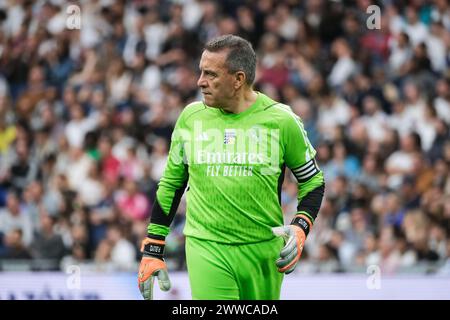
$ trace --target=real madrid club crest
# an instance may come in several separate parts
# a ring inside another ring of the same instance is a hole
[[[235,144],[236,140],[236,129],[225,129],[224,136],[224,144],[228,145],[232,145]]]

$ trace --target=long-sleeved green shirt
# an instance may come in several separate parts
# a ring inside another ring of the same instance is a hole
[[[291,111],[290,107],[276,102],[259,92],[257,99],[247,110],[237,114],[227,113],[221,109],[208,107],[202,102],[191,103],[182,112],[175,126],[166,167],[158,186],[156,201],[148,229],[149,234],[164,237],[169,233],[169,227],[178,206],[181,197],[187,185],[186,199],[187,203],[185,235],[218,242],[235,244],[259,242],[273,238],[271,228],[283,224],[283,215],[281,207],[281,190],[285,168],[291,169],[298,181],[298,210],[310,217],[312,223],[317,215],[322,196],[307,197],[311,192],[324,187],[323,176],[314,159],[316,152],[310,143],[300,118]]]

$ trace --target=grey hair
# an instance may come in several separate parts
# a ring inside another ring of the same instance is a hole
[[[229,73],[234,73],[238,71],[243,71],[246,76],[246,83],[251,86],[253,83],[255,78],[256,62],[256,54],[250,42],[238,36],[227,34],[212,39],[205,45],[204,49],[210,52],[218,52],[224,50],[229,50],[225,63]]]

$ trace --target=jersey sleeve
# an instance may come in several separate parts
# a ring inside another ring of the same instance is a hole
[[[188,182],[188,167],[185,155],[184,142],[183,135],[186,131],[183,119],[183,114],[181,114],[175,126],[171,139],[171,143],[169,151],[167,163],[157,189],[155,202],[152,208],[150,223],[148,226],[148,234],[150,238],[161,239],[168,235],[171,222],[172,222]]]
[[[288,116],[285,120],[283,129],[284,149],[284,159],[286,166],[290,169],[297,180],[298,186],[298,193],[297,198],[298,200],[297,213],[296,217],[301,216],[306,216],[312,225],[317,216],[320,207],[324,192],[325,185],[322,171],[319,168],[315,159],[316,151],[309,141],[301,119],[286,106],[286,112]]]

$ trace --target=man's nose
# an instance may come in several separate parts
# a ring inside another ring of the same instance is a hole
[[[203,76],[201,75],[198,80],[197,82],[197,86],[202,88],[207,86],[207,84]]]

